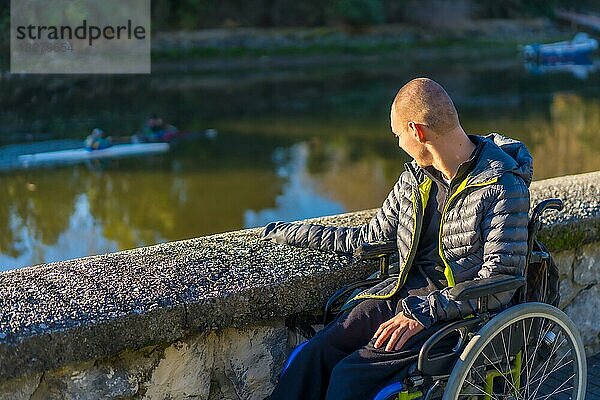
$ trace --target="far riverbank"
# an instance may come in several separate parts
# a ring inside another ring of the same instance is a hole
[[[419,60],[445,58],[489,57],[518,52],[521,45],[534,42],[546,42],[569,39],[574,33],[571,29],[557,24],[546,18],[507,20],[500,19],[467,21],[455,26],[438,27],[434,30],[419,26],[404,24],[382,25],[358,29],[341,27],[289,28],[224,28],[193,31],[159,32],[154,35],[152,44],[153,66],[160,70],[173,68],[201,70],[242,69],[268,65],[278,67],[357,62],[366,59],[387,59],[397,57]]]

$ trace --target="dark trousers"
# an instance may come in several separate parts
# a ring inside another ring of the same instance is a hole
[[[352,400],[370,400],[385,386],[403,378],[409,365],[416,360],[421,344],[432,334],[430,330],[421,331],[410,339],[400,351],[385,351],[385,345],[377,349],[373,345],[372,337],[381,324],[395,316],[399,298],[387,300],[368,299],[361,302],[349,311],[342,314],[316,334],[302,349],[281,377],[270,399],[275,400]]]

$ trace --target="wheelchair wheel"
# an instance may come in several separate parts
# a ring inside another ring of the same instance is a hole
[[[490,319],[469,342],[454,367],[445,388],[443,400],[548,400],[563,399],[584,400],[586,391],[587,369],[585,353],[581,338],[574,324],[562,311],[548,304],[532,302],[513,306]]]

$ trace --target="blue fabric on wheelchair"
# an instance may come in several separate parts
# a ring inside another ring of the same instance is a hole
[[[381,390],[379,392],[375,397],[374,400],[385,400],[390,396],[396,394],[397,394],[403,390],[404,386],[400,382],[396,382],[389,385],[385,387]]]
[[[307,343],[308,345],[308,340],[307,340],[298,345],[291,353],[288,358],[282,369],[281,374],[283,375],[289,366],[291,364],[298,354]]]

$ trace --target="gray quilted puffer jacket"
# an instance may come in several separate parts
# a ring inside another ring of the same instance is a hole
[[[493,133],[486,136],[468,135],[475,142],[484,141],[483,146],[471,170],[461,182],[453,181],[441,216],[439,253],[444,264],[448,288],[435,291],[426,296],[409,296],[402,300],[403,312],[428,327],[438,321],[462,318],[474,311],[475,302],[458,302],[449,298],[447,289],[460,282],[502,274],[516,275],[524,271],[527,250],[529,198],[529,187],[533,172],[531,154],[521,142]],[[292,245],[342,253],[351,253],[364,242],[396,240],[399,258],[399,276],[391,278],[357,295],[353,300],[371,298],[386,299],[394,295],[405,282],[417,249],[422,223],[432,181],[413,160],[408,164],[379,210],[369,223],[359,227],[333,227],[304,223],[272,222],[263,229],[262,238]],[[495,309],[507,304],[513,293],[501,293],[490,300],[489,307]]]

